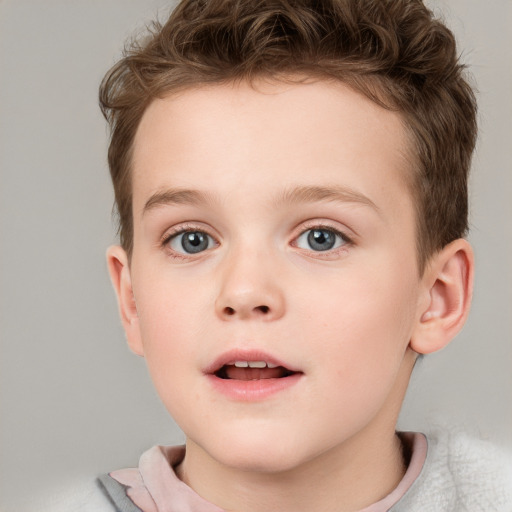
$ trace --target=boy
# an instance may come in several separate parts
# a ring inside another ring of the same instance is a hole
[[[108,249],[108,263],[129,345],[135,353],[145,357],[158,394],[186,436],[186,447],[156,447],[142,455],[139,468],[117,471],[101,478],[102,489],[118,510],[289,511],[512,510],[508,482],[486,446],[395,431],[398,414],[416,358],[443,348],[460,331],[468,314],[472,291],[473,255],[464,237],[467,229],[467,176],[476,136],[476,109],[473,95],[462,74],[451,33],[417,0],[368,1],[184,0],[166,23],[110,71],[101,87],[101,106],[112,127],[109,161],[120,219],[121,245]]]

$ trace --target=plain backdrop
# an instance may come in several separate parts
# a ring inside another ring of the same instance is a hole
[[[107,246],[116,240],[110,214],[113,200],[106,161],[107,129],[97,106],[97,89],[102,76],[119,56],[125,40],[158,13],[164,18],[171,4],[161,0],[1,0],[0,5],[0,313],[1,359],[0,510],[6,512],[38,509],[33,503],[80,480],[92,480],[98,473],[135,464],[141,452],[152,445],[183,442],[183,437],[160,403],[150,383],[143,360],[131,354],[126,347],[103,256]],[[476,287],[471,317],[462,334],[445,350],[424,359],[415,371],[399,424],[401,429],[426,430],[437,424],[459,425],[504,446],[512,446],[512,68],[512,2],[508,0],[433,0],[428,4],[444,17],[457,36],[463,60],[469,65],[479,89],[480,137],[471,180],[471,239],[476,252]]]

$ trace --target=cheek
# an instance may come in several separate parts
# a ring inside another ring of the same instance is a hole
[[[373,375],[373,379],[388,380],[396,373],[411,336],[415,314],[415,274],[406,270],[393,272],[391,265],[386,265],[387,273],[378,272],[378,267],[371,271],[366,270],[372,266],[365,265],[364,271],[359,272],[354,268],[340,276],[336,283],[331,281],[309,298],[309,302],[315,310],[309,312],[309,324],[308,337],[316,336],[319,349],[315,355],[321,358],[326,367],[334,367],[331,361],[335,361],[335,375],[353,379],[363,386],[369,375]]]
[[[206,299],[200,296],[201,287],[187,286],[182,286],[168,279],[155,279],[147,278],[142,294],[137,297],[137,307],[144,354],[151,375],[157,390],[165,393],[172,392],[178,383],[187,377],[187,368],[189,374],[198,367],[197,357],[198,345],[208,337],[207,316],[203,305]]]
[[[164,349],[168,343],[173,344],[181,338],[199,334],[203,328],[205,316],[208,311],[207,305],[211,300],[206,286],[197,286],[197,280],[184,279],[175,274],[170,272],[165,267],[161,269],[154,268],[138,275],[138,282],[134,282],[134,288],[140,293],[136,293],[137,309],[143,335],[143,342],[150,348],[154,345],[158,348]],[[143,286],[137,286],[140,281]]]
[[[303,342],[313,341],[315,348],[311,353],[311,360],[315,361],[314,374],[317,395],[320,403],[331,402],[316,429],[328,429],[334,437],[341,434],[349,436],[366,425],[383,407],[395,386],[397,378],[410,337],[413,316],[408,290],[401,288],[391,287],[389,282],[367,274],[352,282],[345,278],[343,291],[322,303],[315,311],[312,322],[302,330]]]

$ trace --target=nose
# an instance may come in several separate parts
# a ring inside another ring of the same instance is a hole
[[[278,270],[271,260],[264,255],[253,252],[249,254],[240,252],[232,254],[230,258],[224,262],[224,268],[221,274],[221,281],[215,305],[216,314],[223,320],[250,319],[257,319],[265,321],[277,320],[282,317],[285,311],[285,303],[283,291],[278,278]]]

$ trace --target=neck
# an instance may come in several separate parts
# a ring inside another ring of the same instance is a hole
[[[206,462],[206,457],[188,456],[203,451],[192,443],[187,443],[187,456],[178,470],[179,477],[205,499],[227,511],[240,512],[261,512],[271,510],[302,512],[314,510],[320,512],[338,512],[359,510],[382,499],[396,487],[405,473],[401,444],[397,436],[393,433],[375,444],[360,443],[356,438],[346,444],[288,471],[276,473],[247,472],[220,465],[216,461]],[[194,463],[200,459],[199,467]]]

